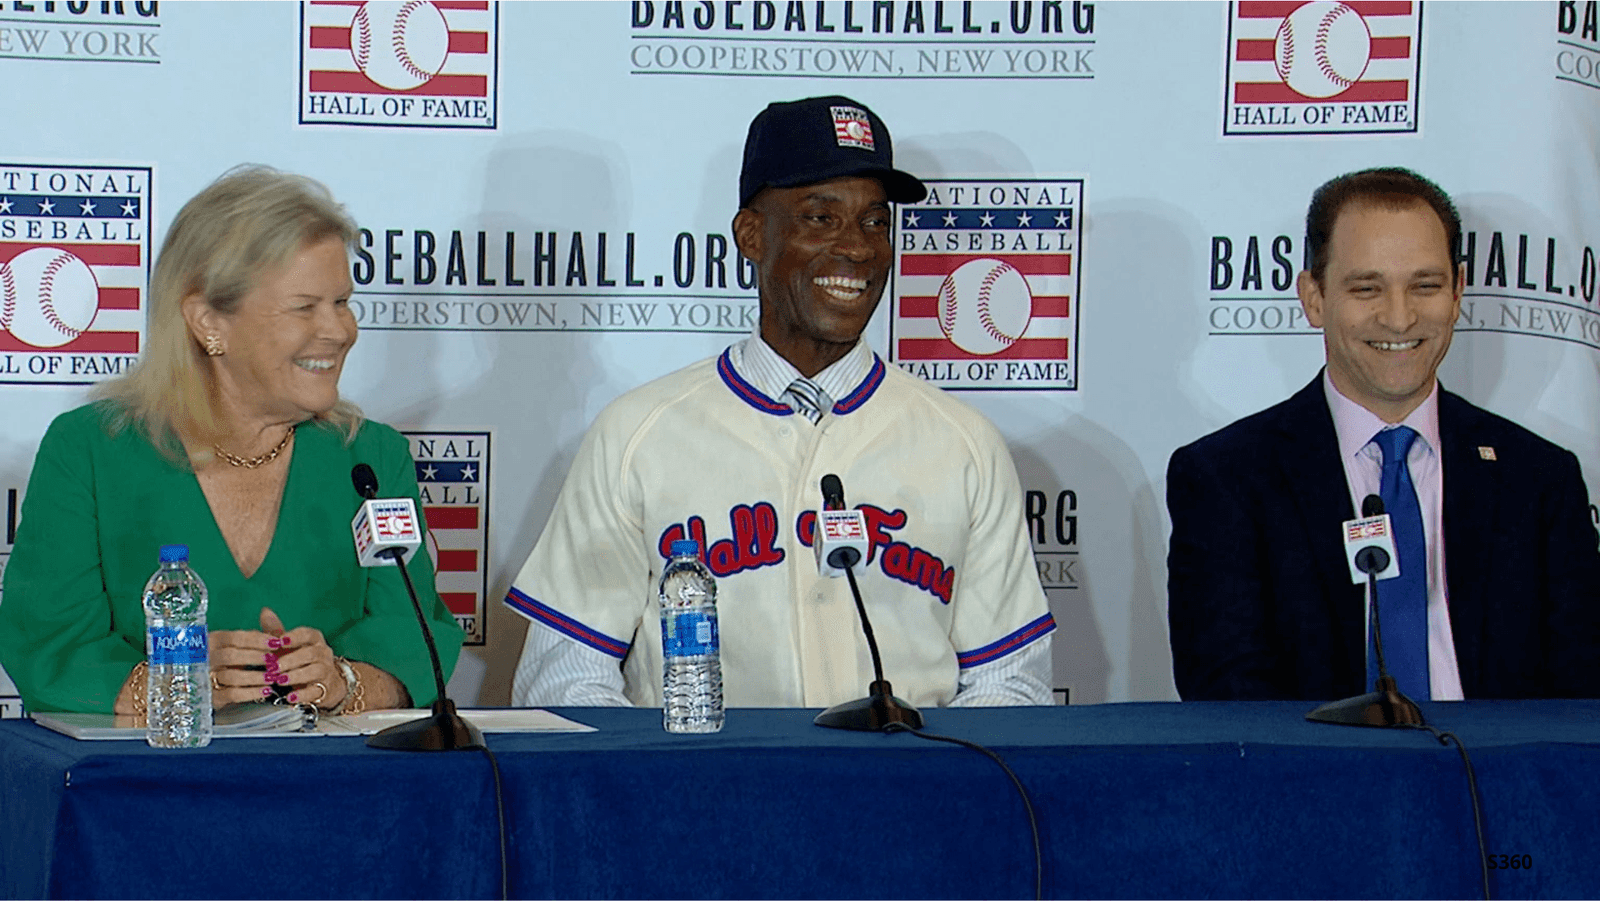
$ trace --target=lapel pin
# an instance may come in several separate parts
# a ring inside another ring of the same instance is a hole
[[[1491,446],[1479,446],[1477,449],[1481,459],[1487,461],[1494,461],[1497,459],[1495,449]]]

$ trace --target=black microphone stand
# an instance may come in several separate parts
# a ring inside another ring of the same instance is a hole
[[[1383,548],[1367,546],[1356,553],[1355,566],[1367,575],[1369,606],[1369,627],[1372,631],[1379,672],[1374,691],[1322,705],[1305,715],[1308,720],[1336,724],[1381,727],[1423,725],[1425,721],[1417,704],[1397,690],[1397,684],[1387,671],[1384,657],[1377,594],[1377,574],[1389,566],[1389,555]]]
[[[418,751],[442,751],[486,748],[484,737],[477,727],[460,717],[453,702],[448,698],[442,674],[442,668],[436,646],[405,564],[403,548],[388,548],[378,553],[394,560],[409,594],[430,655],[437,693],[430,716],[389,727],[369,737],[365,742],[369,747]]]
[[[856,731],[882,731],[890,723],[902,723],[915,730],[923,726],[923,717],[915,707],[893,695],[892,685],[884,678],[879,649],[852,569],[860,557],[853,549],[845,548],[835,553],[848,559],[828,561],[845,570],[871,655],[876,679],[869,685],[869,696],[836,705],[818,714],[814,719],[814,725]]]

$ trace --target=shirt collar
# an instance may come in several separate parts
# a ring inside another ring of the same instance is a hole
[[[730,349],[730,360],[736,372],[751,385],[767,397],[779,399],[794,380],[801,377],[800,372],[757,334],[753,334]],[[810,379],[834,402],[842,400],[865,381],[873,368],[875,357],[865,341],[859,339],[849,352]]]
[[[1324,368],[1322,378],[1325,397],[1332,415],[1342,460],[1360,455],[1378,433],[1392,426],[1364,407],[1340,393]],[[1439,384],[1436,378],[1428,396],[1399,424],[1412,428],[1435,455],[1439,455],[1440,441],[1438,418],[1438,400]]]

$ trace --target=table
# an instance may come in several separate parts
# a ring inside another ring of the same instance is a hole
[[[513,897],[1026,897],[1032,894],[1033,860],[1023,803],[997,765],[971,750],[900,735],[844,733],[810,726],[811,710],[732,710],[719,736],[667,736],[655,710],[559,710],[600,730],[586,735],[490,735],[504,772]],[[1309,724],[1298,703],[1132,703],[1062,708],[926,711],[928,729],[987,744],[1005,757],[1032,794],[1044,849],[1044,890],[1049,897],[1474,897],[1480,892],[1476,842],[1462,761],[1426,733]],[[226,739],[199,751],[156,751],[136,742],[76,742],[25,721],[0,722],[0,890],[10,897],[495,897],[499,891],[497,831],[490,768],[479,752],[424,754],[368,749],[356,738]],[[1491,853],[1531,857],[1532,868],[1492,871],[1495,897],[1599,897],[1600,701],[1424,703],[1428,721],[1462,736],[1477,768]]]

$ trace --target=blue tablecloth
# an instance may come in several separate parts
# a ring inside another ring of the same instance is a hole
[[[601,730],[591,734],[489,736],[503,767],[511,843],[511,894],[520,897],[1024,897],[1032,893],[1033,860],[1023,805],[999,767],[973,751],[907,736],[846,733],[811,726],[812,711],[733,710],[716,736],[667,736],[655,710],[561,710]],[[1041,709],[927,711],[928,729],[987,744],[1005,756],[1032,794],[1043,842],[1045,895],[1052,897],[1474,897],[1481,891],[1465,771],[1457,753],[1425,733],[1312,725],[1300,703],[1139,704]],[[499,891],[497,832],[490,765],[479,753],[418,754],[367,749],[357,738],[227,739],[198,752],[157,751],[137,742],[77,742],[25,721],[0,722],[0,888],[10,897],[496,897]],[[1492,871],[1495,897],[1600,897],[1600,701],[1424,704],[1429,722],[1462,736],[1478,769],[1490,851],[1533,867]]]

